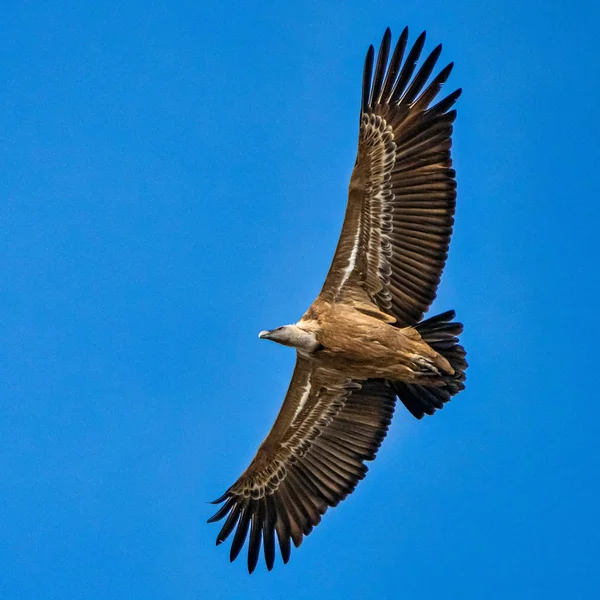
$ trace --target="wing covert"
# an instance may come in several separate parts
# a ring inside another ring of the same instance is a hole
[[[271,570],[274,564],[276,536],[284,564],[289,561],[292,543],[297,547],[319,522],[329,506],[335,506],[353,491],[368,470],[364,461],[373,460],[390,424],[395,404],[395,393],[385,380],[370,380],[360,384],[312,367],[308,360],[298,357],[296,368],[285,401],[273,427],[246,471],[215,503],[224,503],[208,522],[226,519],[217,537],[217,546],[234,533],[229,558],[234,561],[248,537],[248,571],[253,572],[257,564],[262,544],[267,569]]]
[[[403,31],[388,62],[391,34],[388,28],[384,35],[374,70],[374,49],[370,47],[365,61],[357,159],[350,182],[348,203],[339,242],[320,297],[332,301],[364,301],[365,296],[381,310],[395,317],[400,326],[413,325],[419,321],[434,299],[446,260],[454,219],[456,188],[450,154],[452,127],[456,114],[451,108],[461,93],[460,88],[433,105],[432,104],[452,70],[452,63],[445,67],[428,83],[441,52],[441,46],[436,46],[417,71],[416,67],[425,42],[425,32],[419,36],[403,61],[408,39],[408,29]]]

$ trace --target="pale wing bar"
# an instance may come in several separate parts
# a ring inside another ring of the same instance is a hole
[[[321,295],[337,301],[356,296],[359,288],[382,310],[393,315],[401,326],[412,325],[419,321],[434,299],[446,258],[454,219],[456,189],[450,155],[452,126],[456,113],[450,110],[462,91],[458,89],[434,105],[430,106],[450,75],[452,63],[443,68],[427,85],[441,51],[441,46],[436,47],[415,72],[425,41],[425,32],[419,36],[403,62],[409,31],[403,30],[388,64],[391,36],[389,28],[384,35],[374,70],[374,49],[370,47],[366,57],[363,78],[358,156],[350,185],[348,205],[340,240]]]
[[[290,557],[292,543],[297,547],[319,522],[329,506],[335,506],[355,489],[368,470],[365,461],[373,460],[386,434],[394,412],[395,394],[387,382],[380,380],[371,380],[360,384],[349,382],[327,389],[313,386],[309,400],[274,448],[268,448],[269,437],[265,441],[251,465],[238,481],[215,503],[225,503],[208,522],[226,519],[217,538],[218,545],[234,534],[229,557],[232,561],[237,557],[248,537],[248,569],[251,574],[256,567],[262,544],[267,570],[273,569],[276,551],[275,544],[276,536],[283,562],[287,563]]]

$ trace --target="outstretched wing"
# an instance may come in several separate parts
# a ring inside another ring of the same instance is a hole
[[[348,203],[341,235],[321,296],[325,300],[348,302],[370,300],[381,310],[393,316],[401,326],[413,325],[419,321],[434,299],[447,255],[454,219],[456,188],[450,155],[452,126],[457,111],[450,110],[462,91],[458,89],[432,106],[434,100],[450,74],[453,64],[446,66],[427,84],[441,52],[441,45],[436,47],[413,76],[425,42],[425,32],[420,35],[403,62],[408,36],[407,28],[402,33],[388,64],[391,34],[388,28],[384,35],[373,74],[374,51],[372,45],[367,53],[364,71],[357,161],[350,182]]]
[[[272,570],[275,557],[275,532],[284,564],[289,560],[292,542],[297,547],[319,522],[328,507],[335,506],[353,491],[368,470],[364,462],[373,459],[386,434],[394,411],[395,394],[384,380],[371,380],[359,384],[312,366],[308,360],[298,356],[295,371],[282,407],[273,427],[246,471],[215,503],[225,503],[208,522],[227,518],[217,538],[217,545],[226,540],[235,529],[230,555],[232,562],[238,556],[249,533],[248,556],[248,569],[251,574],[257,565],[262,541],[267,569]]]

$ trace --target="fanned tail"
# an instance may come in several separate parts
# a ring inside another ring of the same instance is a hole
[[[446,358],[454,370],[454,374],[445,376],[443,386],[437,387],[432,387],[395,381],[389,382],[399,398],[417,419],[421,419],[425,414],[432,415],[455,395],[465,388],[464,382],[466,378],[465,371],[468,366],[465,349],[459,344],[458,336],[463,332],[463,323],[453,322],[455,311],[451,310],[420,322],[415,328],[420,334],[423,340],[437,352]]]

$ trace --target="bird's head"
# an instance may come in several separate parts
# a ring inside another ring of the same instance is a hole
[[[314,333],[306,331],[296,325],[285,325],[272,330],[265,330],[260,332],[258,338],[265,339],[273,341],[283,345],[297,348],[302,350],[313,351],[319,346]]]
[[[297,326],[293,325],[287,325],[285,326],[278,327],[272,330],[263,330],[258,334],[259,339],[265,339],[289,346],[294,346],[293,341],[295,337]]]

